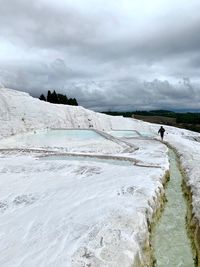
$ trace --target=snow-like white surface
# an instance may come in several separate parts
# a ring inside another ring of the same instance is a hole
[[[121,129],[125,130],[130,128],[134,130],[134,126],[130,123],[131,119],[125,119],[122,117],[114,117],[103,114],[93,112],[82,107],[71,106],[52,104],[40,100],[35,98],[30,97],[29,94],[5,88],[0,88],[0,123],[1,125],[0,136],[10,136],[10,135],[22,132],[26,132],[31,130],[49,128],[93,128],[101,130]]]
[[[159,188],[162,188],[162,183],[163,174],[168,165],[167,158],[163,155],[162,159],[165,164],[163,168],[146,168],[135,166],[131,164],[125,166],[92,160],[85,161],[69,160],[39,160],[31,156],[7,156],[0,159],[0,200],[1,218],[0,231],[1,235],[0,244],[1,249],[0,258],[0,266],[85,266],[90,263],[94,266],[132,266],[135,256],[141,252],[143,243],[148,235],[146,216],[151,218],[152,210],[149,205]],[[165,147],[160,146],[161,154]]]
[[[162,189],[162,179],[168,167],[167,147],[156,140],[145,140],[139,137],[130,139],[123,138],[120,140],[100,138],[86,140],[68,139],[67,146],[62,138],[47,144],[40,139],[39,146],[35,142],[38,130],[46,131],[50,128],[93,128],[105,132],[110,132],[114,130],[135,130],[141,133],[151,136],[157,135],[158,126],[133,119],[128,119],[100,114],[78,107],[50,104],[31,97],[25,93],[3,88],[0,92],[0,146],[1,150],[0,157],[0,266],[4,267],[67,266],[79,267],[86,266],[117,266],[121,267],[132,266],[138,260],[144,261],[142,249],[148,237],[147,219],[151,220],[153,212],[158,206],[157,197]],[[200,163],[200,143],[188,139],[198,135],[192,132],[172,127],[166,127],[166,140],[180,152],[183,165],[187,170],[190,184],[194,194],[193,201],[195,214],[200,217],[199,205],[200,185],[199,169]],[[121,164],[92,159],[82,161],[80,158],[61,159],[55,160],[49,158],[38,159],[39,155],[49,154],[52,149],[57,152],[83,152],[92,155],[109,155],[115,157],[123,157],[133,159],[133,163]],[[41,151],[30,152],[29,148],[37,148]],[[131,146],[140,148],[137,150],[126,149]],[[21,150],[8,150],[17,147]]]

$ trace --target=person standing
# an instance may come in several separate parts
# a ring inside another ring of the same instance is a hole
[[[164,130],[163,126],[161,126],[158,132],[158,134],[160,134],[162,141],[164,137],[165,128]]]

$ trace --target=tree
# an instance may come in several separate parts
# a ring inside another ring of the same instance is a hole
[[[66,104],[64,105],[68,104],[68,99],[66,95],[58,94],[57,95],[58,99],[58,103],[61,104]]]
[[[59,104],[57,103],[59,103],[57,94],[55,90],[54,90],[52,94],[51,93],[52,100],[51,98],[52,102],[53,103]]]
[[[74,106],[78,106],[77,100],[74,98],[73,97],[72,102]]]
[[[45,101],[46,101],[46,99],[44,95],[42,93],[39,98],[40,100]]]
[[[71,105],[78,106],[78,103],[76,99],[74,98],[69,98],[65,95],[61,94],[57,94],[55,90],[54,90],[52,94],[50,90],[48,90],[47,95],[47,99],[43,94],[38,98],[41,100],[46,101],[52,103],[60,104]]]
[[[53,103],[52,102],[52,95],[50,90],[48,90],[47,97],[47,102]]]
[[[68,103],[68,105],[73,105],[73,99],[71,98],[69,98]]]

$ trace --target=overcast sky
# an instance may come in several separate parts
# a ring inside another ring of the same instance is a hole
[[[200,0],[194,0],[60,0],[0,0],[0,85],[28,92],[35,96],[52,89],[76,98],[81,105],[96,110],[124,110],[147,109],[179,109],[190,110],[195,109],[200,110]]]

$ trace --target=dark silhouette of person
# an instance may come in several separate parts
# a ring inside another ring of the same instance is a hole
[[[164,130],[163,126],[161,126],[158,132],[158,134],[160,134],[162,141],[164,137],[165,128]]]

